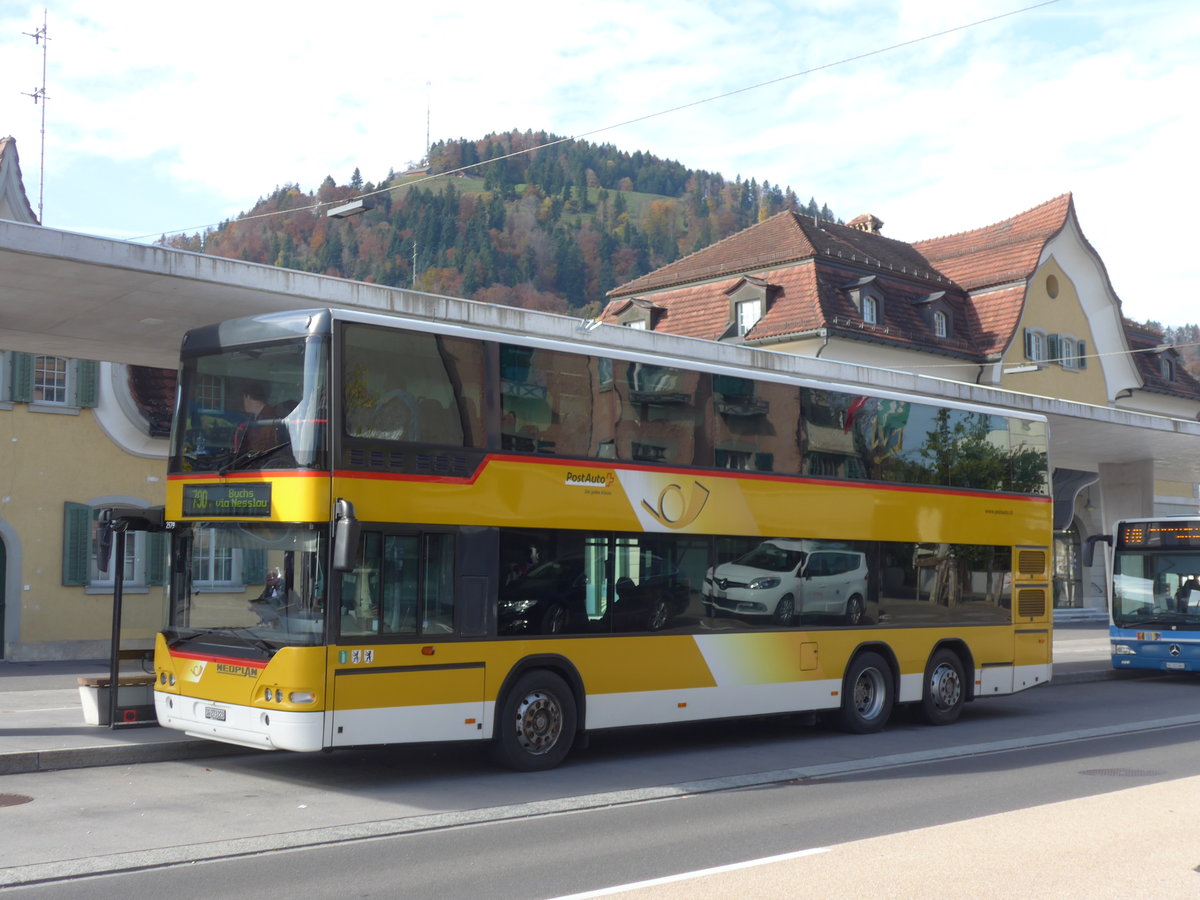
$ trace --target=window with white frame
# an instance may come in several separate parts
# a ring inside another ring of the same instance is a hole
[[[1160,372],[1161,376],[1165,381],[1174,382],[1176,375],[1175,361],[1170,355],[1163,353],[1160,358]]]
[[[64,506],[64,538],[62,550],[62,585],[83,587],[89,592],[110,592],[114,588],[118,562],[121,566],[123,587],[143,593],[150,584],[162,584],[165,541],[161,533],[130,531],[124,532],[124,556],[118,561],[116,535],[109,545],[106,571],[101,571],[98,556],[100,549],[99,512],[107,503],[92,505],[67,501]]]
[[[56,405],[67,405],[69,396],[69,361],[65,358],[50,356],[36,356],[34,360],[33,385],[33,402]]]
[[[868,294],[863,293],[861,302],[862,304],[862,316],[864,323],[873,325],[879,323],[879,306],[877,298]]]
[[[144,532],[127,531],[125,535],[124,562],[122,575],[124,588],[135,588],[145,586],[145,552],[146,536]],[[115,584],[117,560],[117,543],[114,539],[109,549],[106,571],[100,572],[98,550],[94,549],[89,561],[89,586],[94,588],[111,589]]]
[[[933,313],[933,322],[935,335],[940,338],[944,338],[948,336],[948,316],[944,311],[938,310]]]
[[[210,529],[198,528],[195,533],[193,546],[192,569],[193,585],[199,589],[205,589],[240,588],[242,584],[242,568],[241,553],[238,549],[226,546],[217,546],[214,533]]]
[[[1037,362],[1045,361],[1047,357],[1047,335],[1045,331],[1035,328],[1026,328],[1025,333],[1025,354],[1027,359]]]
[[[200,408],[212,410],[226,410],[224,380],[220,377],[208,374],[198,376],[196,395]]]
[[[1077,342],[1074,338],[1067,336],[1062,336],[1059,340],[1058,348],[1059,362],[1062,367],[1068,369],[1073,369],[1077,368],[1078,362],[1078,351]]]
[[[628,321],[624,323],[625,326],[636,330],[649,330],[649,321],[645,318],[636,318]]]
[[[736,303],[737,334],[744,337],[763,316],[763,299],[754,299]]]

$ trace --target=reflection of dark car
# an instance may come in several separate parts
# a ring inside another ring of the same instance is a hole
[[[615,596],[603,615],[591,622],[587,613],[588,579],[582,557],[571,556],[542,563],[500,589],[498,627],[500,634],[537,634],[578,633],[590,631],[636,631],[659,630],[688,607],[690,595],[689,586],[678,572],[666,572],[662,559],[653,556],[642,558],[643,578],[639,583],[628,577],[618,578],[615,587]]]
[[[552,560],[539,564],[501,589],[499,599],[499,633],[504,634],[549,634],[587,630],[587,620],[585,602],[587,581],[582,557],[567,557],[560,560]]]
[[[639,583],[628,577],[618,578],[616,585],[616,597],[611,610],[612,631],[630,631],[659,630],[665,627],[670,620],[685,611],[689,603],[690,591],[688,583],[678,572],[653,573],[662,569],[661,560],[653,556],[648,572]]]

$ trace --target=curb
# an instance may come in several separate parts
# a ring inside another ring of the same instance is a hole
[[[0,775],[33,773],[73,769],[231,756],[254,752],[241,747],[202,740],[119,745],[108,745],[48,750],[16,751],[0,754]]]

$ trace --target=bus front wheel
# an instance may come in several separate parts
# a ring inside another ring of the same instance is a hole
[[[857,655],[848,667],[844,678],[841,705],[838,714],[838,725],[841,730],[853,733],[870,733],[879,731],[886,725],[894,704],[894,694],[891,668],[881,655],[868,651]]]
[[[500,764],[519,771],[533,771],[553,768],[562,762],[572,745],[576,728],[576,708],[573,694],[564,680],[551,671],[535,670],[522,675],[507,693],[499,710],[495,737],[492,744],[493,757]]]
[[[959,718],[965,701],[966,689],[963,665],[958,655],[945,647],[933,653],[926,668],[919,714],[923,721],[932,725],[950,725]]]

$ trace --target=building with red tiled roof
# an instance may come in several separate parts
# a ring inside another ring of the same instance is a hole
[[[1101,259],[1082,234],[1070,194],[1064,194],[1003,221],[959,234],[908,243],[883,236],[881,219],[863,214],[846,226],[786,211],[613,290],[601,320],[705,339],[738,342],[785,352],[908,371],[1096,404],[1140,408],[1166,415],[1195,416],[1200,398],[1182,366],[1174,367],[1174,379],[1155,374],[1139,362],[1133,326],[1125,320]]]

